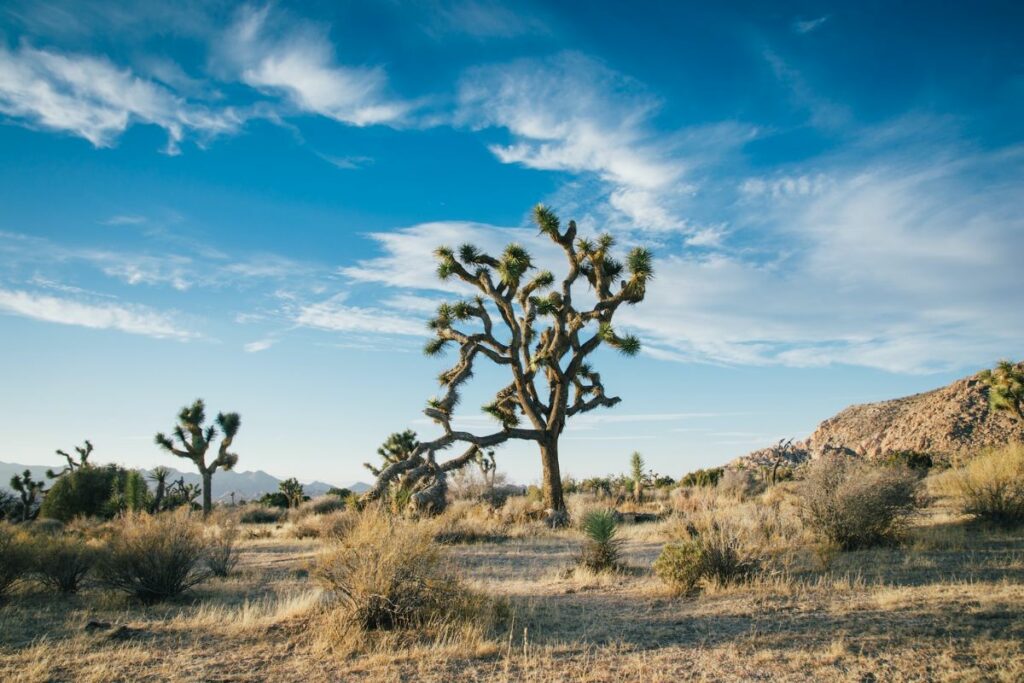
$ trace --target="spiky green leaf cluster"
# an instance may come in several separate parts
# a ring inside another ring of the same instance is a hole
[[[533,218],[538,227],[541,232],[555,238],[559,237],[560,223],[559,219],[552,209],[542,204],[538,204],[534,209],[533,214]]]
[[[982,371],[978,376],[989,388],[988,394],[990,406],[993,410],[1006,411],[1014,415],[1019,419],[1024,420],[1024,363],[1016,364],[1008,360],[999,361],[995,369]]]

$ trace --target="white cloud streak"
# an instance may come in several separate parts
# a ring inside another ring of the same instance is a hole
[[[134,334],[185,341],[196,338],[198,334],[182,329],[172,320],[170,315],[139,306],[128,306],[105,302],[94,304],[76,300],[18,290],[0,289],[0,310],[13,314],[41,321],[99,329],[111,329]]]
[[[231,107],[215,111],[186,101],[160,85],[135,75],[131,70],[115,66],[108,59],[78,54],[66,54],[34,48],[24,44],[12,52],[0,46],[0,112],[33,126],[67,132],[84,138],[97,147],[110,147],[132,123],[151,124],[163,128],[168,134],[167,152],[173,154],[179,152],[179,144],[187,133],[195,133],[203,138],[236,131],[243,122],[243,117]]]

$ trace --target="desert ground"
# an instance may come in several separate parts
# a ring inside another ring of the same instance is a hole
[[[860,681],[1024,680],[1024,532],[980,525],[954,511],[939,497],[916,515],[898,544],[857,551],[823,552],[782,530],[765,539],[775,552],[759,572],[730,585],[706,584],[698,594],[675,595],[651,570],[662,546],[677,533],[678,512],[650,524],[619,524],[623,559],[617,571],[594,572],[576,563],[584,537],[578,529],[549,529],[537,522],[504,523],[491,519],[487,534],[458,534],[489,513],[469,504],[456,505],[439,520],[417,522],[448,533],[441,550],[472,593],[488,597],[488,618],[474,623],[381,632],[354,639],[332,621],[332,604],[311,570],[329,540],[326,519],[308,518],[271,524],[240,524],[237,565],[228,577],[211,579],[170,601],[148,607],[88,584],[77,594],[61,597],[29,581],[19,584],[0,611],[0,678],[6,681],[406,681],[410,680],[583,681],[755,680]],[[720,510],[751,510],[751,502],[716,501]]]

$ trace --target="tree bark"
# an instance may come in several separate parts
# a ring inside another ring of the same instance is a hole
[[[212,471],[201,472],[203,484],[203,512],[204,516],[209,515],[212,510]]]
[[[541,456],[543,469],[543,491],[545,507],[555,511],[564,511],[565,507],[558,455],[558,449],[557,436],[545,442],[540,443]]]

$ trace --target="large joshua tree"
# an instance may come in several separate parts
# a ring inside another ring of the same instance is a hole
[[[191,406],[186,406],[181,409],[178,416],[178,423],[172,432],[178,444],[161,432],[155,435],[155,444],[176,456],[190,460],[195,464],[202,478],[203,513],[208,516],[212,508],[212,477],[217,469],[231,470],[237,462],[239,456],[228,451],[240,426],[240,416],[236,413],[219,413],[216,418],[216,425],[203,426],[206,419],[204,402],[198,398]],[[219,445],[216,458],[207,464],[206,454],[218,434],[216,426],[219,426],[223,436]]]
[[[551,271],[537,270],[531,257],[519,244],[509,244],[500,256],[492,256],[467,243],[456,251],[443,246],[435,251],[441,280],[457,279],[475,289],[474,298],[441,305],[429,325],[436,336],[424,347],[427,355],[438,355],[450,344],[458,348],[458,362],[438,377],[444,394],[429,401],[424,413],[443,429],[442,437],[417,444],[411,455],[383,468],[368,498],[381,496],[392,480],[427,461],[442,478],[449,462],[471,462],[480,450],[513,439],[535,441],[539,447],[543,471],[543,492],[547,508],[560,513],[565,510],[559,465],[559,439],[569,418],[592,410],[616,405],[621,399],[607,395],[599,375],[588,362],[589,356],[604,343],[627,355],[635,355],[641,346],[635,336],[618,334],[611,323],[619,306],[641,303],[652,274],[652,255],[647,249],[636,247],[627,254],[625,265],[611,256],[614,239],[606,233],[595,240],[577,239],[577,226],[572,220],[564,230],[554,212],[545,206],[536,206],[533,217],[539,229],[563,250],[567,260],[567,272],[558,285]],[[482,407],[502,425],[499,431],[483,435],[453,430],[452,421],[461,386],[473,374],[473,364],[481,357],[508,370],[510,383],[498,390],[493,401]],[[436,452],[459,442],[470,444],[465,454],[440,466],[435,460]],[[575,298],[574,288],[581,279],[591,287],[584,307]]]

